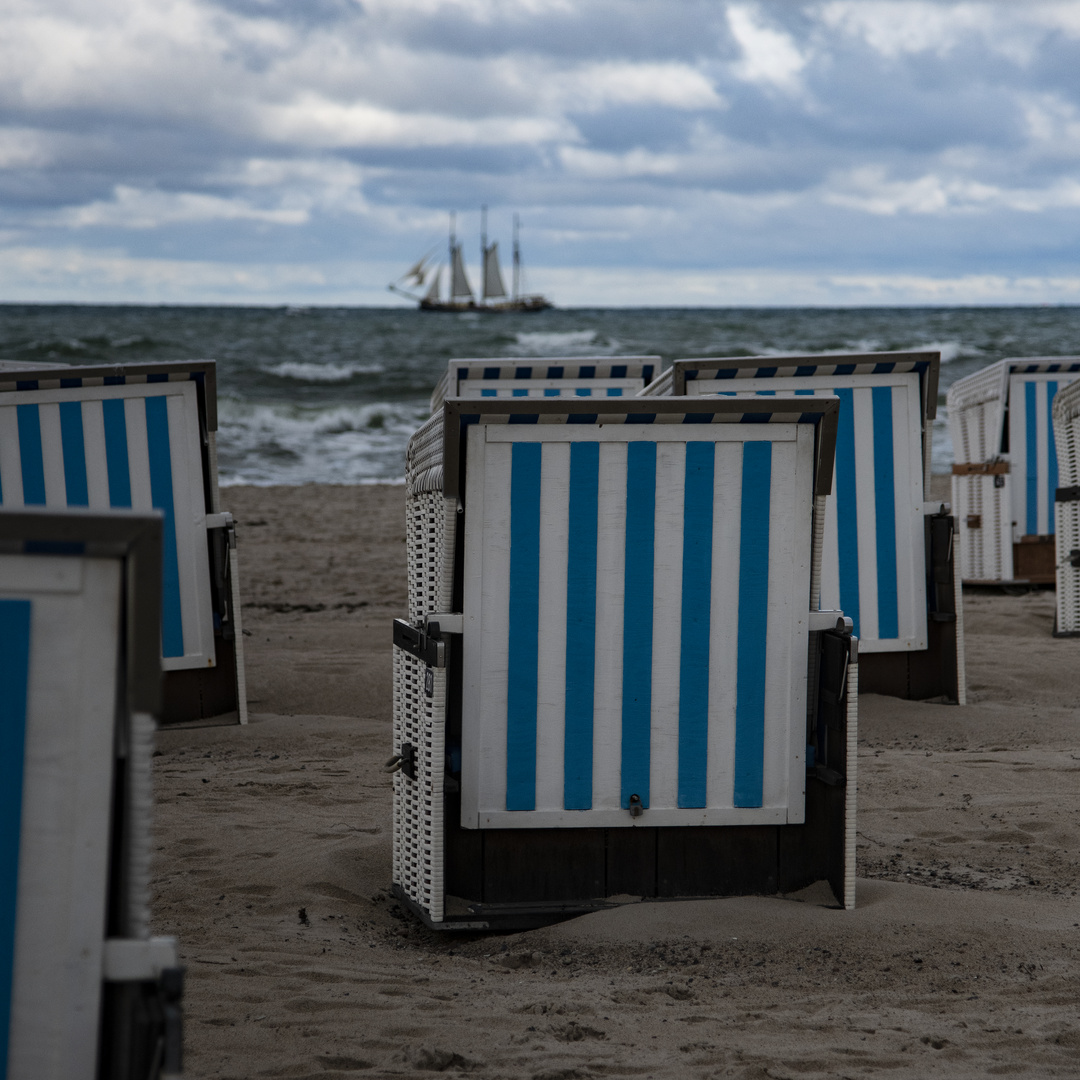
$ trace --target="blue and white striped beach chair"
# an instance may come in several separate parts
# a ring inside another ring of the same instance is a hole
[[[435,414],[446,398],[525,397],[531,398],[562,397],[615,397],[636,395],[651,381],[660,368],[660,356],[629,356],[623,357],[530,358],[497,358],[452,360],[431,397],[431,411]]]
[[[960,580],[934,581],[927,520],[941,508],[929,502],[931,424],[936,411],[939,352],[907,352],[678,360],[644,392],[646,396],[773,395],[836,396],[840,399],[835,491],[825,502],[821,593],[823,608],[840,608],[851,617],[860,643],[862,688],[913,697],[945,696],[965,702]],[[947,615],[950,628],[947,644],[936,621]],[[953,653],[947,664],[941,664],[944,647]],[[881,654],[908,654],[888,659]],[[928,597],[928,575],[934,592]]]
[[[841,901],[854,903],[854,848],[844,848],[846,824],[854,843],[854,788],[855,666],[848,664],[849,634],[840,634],[842,664],[824,715],[818,717],[820,666],[806,666],[840,613],[811,612],[820,554],[813,532],[814,498],[830,488],[837,400],[638,399],[451,400],[413,437],[407,462],[411,617],[395,624],[395,883],[399,894],[422,918],[439,927],[523,925],[600,905],[609,895],[706,895],[762,892],[831,876]],[[828,759],[838,786],[827,790],[813,770]],[[808,739],[821,758],[808,775]],[[839,853],[827,869],[822,853],[831,843]]]
[[[154,714],[160,705],[161,670],[155,641],[160,618],[162,519],[157,514],[6,511],[0,511],[0,1073],[8,1080],[92,1080],[118,1076],[156,1077],[160,1068],[179,1072],[179,998],[182,988],[175,938],[150,938],[149,919]]]
[[[1059,470],[1051,412],[1055,393],[1080,377],[1080,357],[1006,358],[953,384],[946,395],[954,456],[952,487],[954,508],[959,518],[964,580],[974,583],[991,584],[1016,582],[1046,584],[1054,582],[1054,504]]]
[[[211,361],[0,371],[0,507],[13,510],[21,507],[158,510],[164,515],[161,652],[163,667],[169,674],[163,720],[188,720],[237,711],[241,723],[247,720],[235,537],[231,514],[221,512],[217,481],[215,364]]]
[[[1056,602],[1055,636],[1080,636],[1080,380],[1075,380],[1056,394],[1053,400],[1053,425],[1059,475],[1055,492]]]

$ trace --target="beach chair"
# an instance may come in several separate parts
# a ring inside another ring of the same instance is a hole
[[[446,929],[524,928],[610,905],[620,894],[646,898],[776,893],[828,878],[840,902],[853,905],[857,645],[840,611],[817,611],[820,547],[814,528],[814,502],[830,489],[838,403],[835,399],[680,400],[635,398],[450,400],[413,436],[407,454],[408,618],[394,623],[394,892],[429,926]]]
[[[241,724],[247,717],[237,559],[232,515],[221,511],[217,479],[216,437],[217,419],[215,367],[213,360],[101,366],[49,367],[0,372],[0,509],[20,507],[159,510],[164,514],[161,652],[166,678],[162,722],[191,721],[235,712]]]
[[[973,584],[1049,584],[1055,582],[1054,508],[1059,468],[1050,413],[1055,394],[1080,376],[1080,357],[1004,359],[954,383],[947,392],[948,421],[953,445],[952,500],[958,523],[964,581]]]
[[[162,516],[125,513],[0,511],[0,933],[0,1062],[5,1080],[106,1080],[179,1074],[181,973],[175,939],[149,936],[153,721],[161,700],[161,671],[157,645],[161,600]]]
[[[431,395],[431,412],[435,413],[446,398],[558,397],[615,397],[636,395],[650,382],[659,370],[661,361],[659,356],[630,356],[622,357],[526,358],[453,359]]]
[[[1056,394],[1053,400],[1053,430],[1059,474],[1055,492],[1056,586],[1056,611],[1054,636],[1080,636],[1080,380],[1075,380]]]
[[[862,690],[916,699],[939,697],[962,704],[966,702],[961,587],[953,556],[954,519],[944,506],[929,500],[931,428],[936,409],[940,353],[931,351],[771,357],[710,358],[677,361],[644,391],[645,396],[834,395],[840,398],[835,493],[826,500],[823,516],[822,607],[841,608],[852,619],[860,644]]]

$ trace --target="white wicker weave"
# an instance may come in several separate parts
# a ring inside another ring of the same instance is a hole
[[[394,706],[393,747],[395,756],[401,754],[404,744],[410,744],[415,750],[415,778],[408,778],[399,770],[394,776],[393,830],[393,881],[436,923],[444,918],[444,809],[446,669],[432,669],[433,685],[430,696],[425,689],[425,665],[401,649],[394,648]]]
[[[1056,633],[1063,634],[1080,634],[1080,568],[1073,565],[1074,553],[1080,552],[1080,501],[1074,499],[1055,501],[1056,536]],[[1058,460],[1060,488],[1080,486],[1080,380],[1058,392],[1053,405],[1053,424]]]
[[[843,902],[846,910],[855,909],[856,899],[857,808],[858,705],[858,661],[848,664],[847,680],[846,757],[845,765],[844,856],[844,890]]]

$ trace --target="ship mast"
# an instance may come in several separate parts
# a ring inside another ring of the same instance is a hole
[[[487,274],[488,258],[487,235],[487,204],[481,206],[481,258],[480,262],[482,282],[481,283],[481,298],[482,302],[487,300]]]
[[[519,235],[519,222],[518,213],[513,214],[513,255],[512,288],[512,300],[516,302],[519,296],[520,280],[520,258]]]

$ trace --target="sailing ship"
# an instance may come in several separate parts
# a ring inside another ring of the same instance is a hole
[[[421,311],[501,313],[506,312],[537,312],[553,307],[552,302],[540,294],[526,294],[521,291],[522,273],[520,251],[518,214],[513,217],[513,263],[511,293],[507,293],[499,263],[498,242],[488,244],[487,229],[487,206],[481,211],[481,292],[478,300],[468,281],[461,244],[457,239],[455,229],[455,215],[451,213],[449,247],[449,296],[444,299],[441,293],[443,264],[432,249],[395,282],[388,286],[390,290],[417,302]],[[408,290],[422,288],[427,284],[425,293],[418,294]]]

